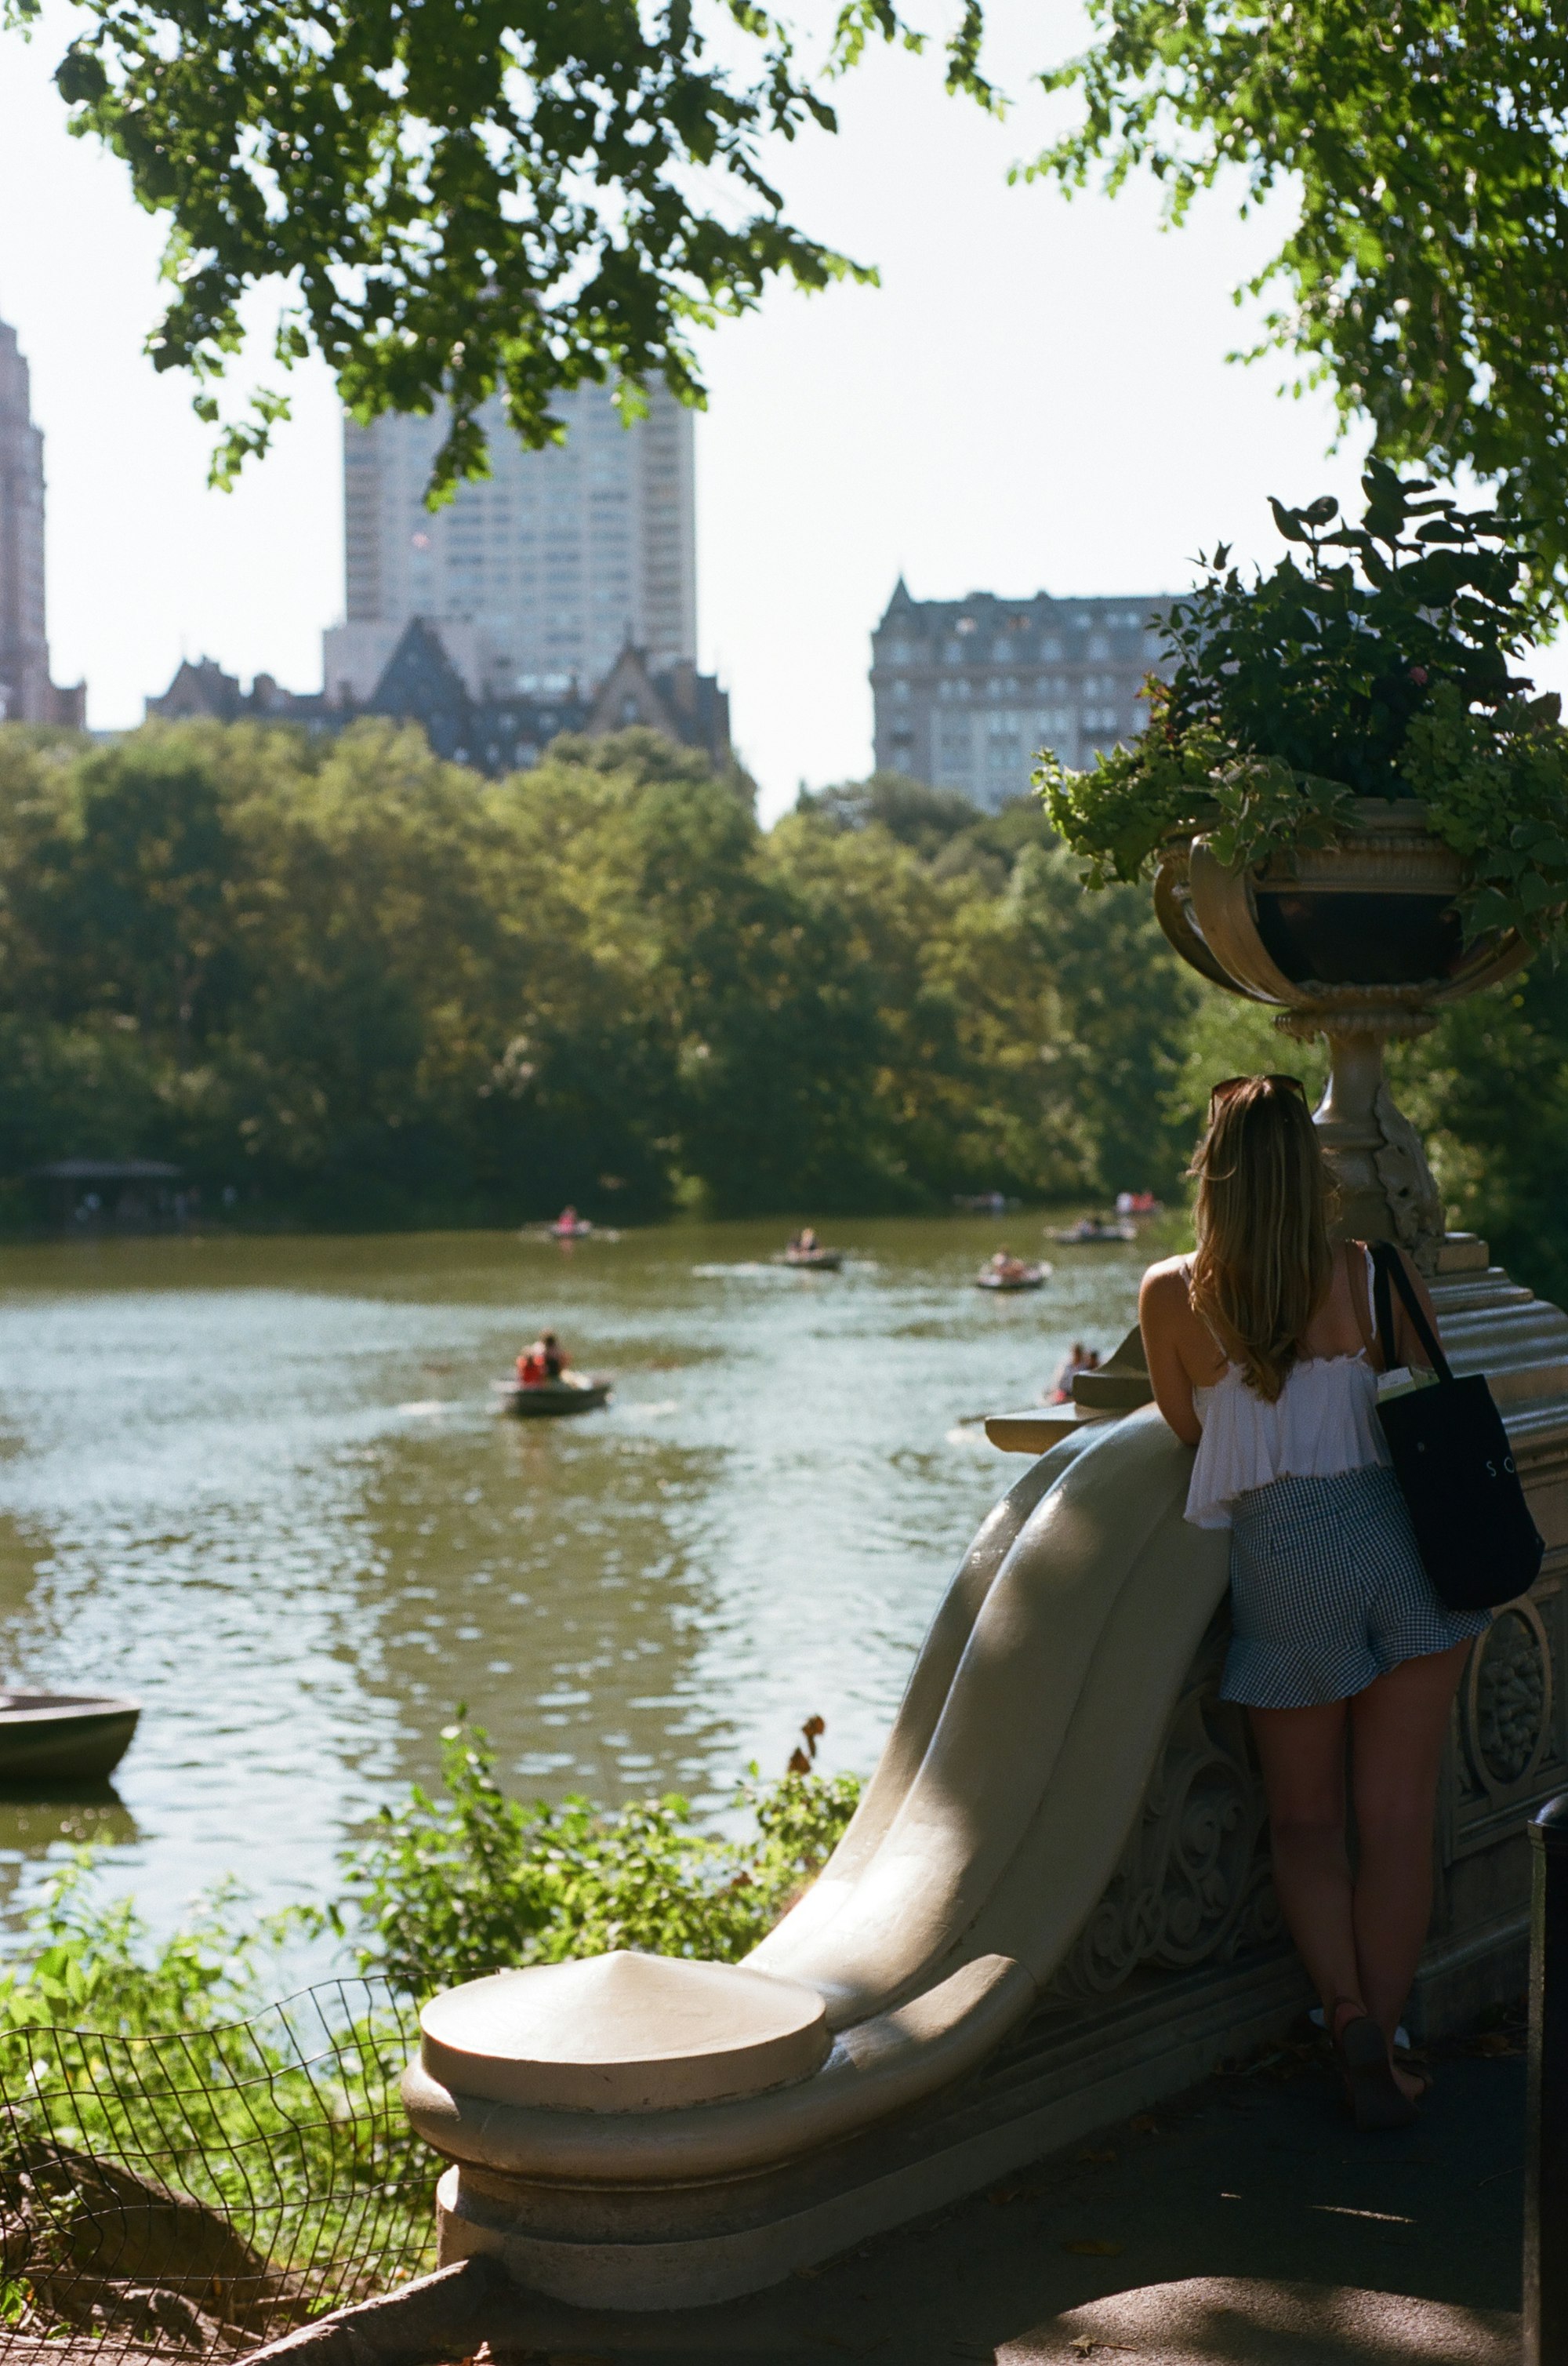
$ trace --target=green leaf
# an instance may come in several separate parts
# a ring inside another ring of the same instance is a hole
[[[109,88],[108,77],[101,60],[92,50],[74,42],[56,67],[54,79],[62,97],[69,105],[91,105],[101,99]]]
[[[1516,915],[1516,907],[1512,901],[1495,889],[1488,887],[1483,889],[1468,901],[1467,914],[1472,935],[1512,925]]]
[[[1302,522],[1303,512],[1287,509],[1275,497],[1270,496],[1270,504],[1277,530],[1288,541],[1300,544],[1308,542],[1310,537]]]

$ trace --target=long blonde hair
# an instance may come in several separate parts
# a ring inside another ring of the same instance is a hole
[[[1267,1401],[1276,1401],[1297,1356],[1297,1341],[1330,1289],[1332,1264],[1327,1227],[1330,1182],[1305,1096],[1294,1077],[1254,1076],[1215,1088],[1207,1126],[1189,1172],[1198,1180],[1193,1214],[1197,1245],[1189,1281],[1190,1301],[1253,1389]]]

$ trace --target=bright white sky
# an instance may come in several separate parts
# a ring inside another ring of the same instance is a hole
[[[869,633],[902,568],[914,595],[1159,592],[1188,582],[1193,553],[1224,538],[1247,558],[1278,553],[1265,497],[1354,496],[1357,448],[1327,459],[1333,419],[1325,399],[1280,400],[1282,366],[1226,366],[1226,352],[1250,340],[1228,293],[1277,242],[1282,216],[1244,225],[1215,197],[1181,232],[1162,233],[1149,188],[1066,201],[1044,186],[1008,187],[1007,165],[1038,143],[1044,115],[1026,102],[1001,127],[942,93],[935,62],[879,52],[840,90],[841,138],[806,137],[773,161],[800,220],[881,273],[883,285],[806,298],[785,291],[704,342],[711,409],[697,423],[701,659],[730,686],[736,744],[761,783],[766,817],[792,802],[797,785],[861,775],[870,765]],[[160,226],[132,205],[120,166],[68,135],[50,75],[69,35],[56,6],[31,44],[0,33],[0,315],[18,328],[47,443],[50,634],[56,680],[87,679],[95,727],[129,725],[185,653],[311,689],[320,682],[319,632],[342,608],[340,444],[333,389],[319,367],[295,373],[295,422],[234,495],[206,490],[208,433],[192,417],[185,381],[156,377],[140,347],[157,310]],[[1017,93],[1036,51],[1025,0],[998,0],[998,73]],[[1568,664],[1558,650],[1539,668],[1542,685],[1568,682]]]

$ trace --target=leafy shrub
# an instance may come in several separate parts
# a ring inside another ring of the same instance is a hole
[[[739,1795],[756,1827],[745,1839],[727,1840],[693,1828],[685,1801],[672,1795],[606,1813],[578,1797],[554,1806],[510,1798],[495,1780],[495,1752],[483,1729],[460,1722],[442,1734],[442,1797],[414,1786],[405,1804],[381,1809],[374,1834],[350,1860],[346,1880],[352,1904],[330,1918],[341,1932],[363,1931],[358,1961],[404,1992],[419,1997],[498,1967],[600,1954],[618,1948],[734,1961],[750,1949],[821,1867],[855,1810],[860,1786],[853,1774],[824,1779],[797,1752],[798,1764],[776,1784],[763,1784],[754,1764]]]
[[[129,2037],[204,2028],[242,2016],[257,2000],[256,1958],[269,1935],[262,1926],[236,1933],[228,1919],[238,1893],[220,1890],[203,1902],[193,1923],[154,1949],[132,1898],[105,1901],[94,1893],[92,1852],[84,1850],[50,1879],[28,1918],[28,1934],[36,1948],[0,1973],[0,2038],[14,2032],[62,2027],[107,2033]]]
[[[1251,862],[1294,846],[1323,846],[1349,830],[1356,797],[1420,801],[1431,828],[1467,861],[1467,885],[1458,900],[1468,935],[1509,923],[1536,941],[1556,926],[1568,895],[1568,740],[1556,695],[1529,698],[1530,682],[1508,670],[1540,623],[1539,586],[1495,511],[1464,512],[1424,480],[1406,481],[1374,460],[1362,479],[1367,503],[1361,525],[1336,524],[1339,505],[1327,495],[1300,510],[1271,503],[1281,534],[1305,554],[1245,584],[1222,546],[1206,564],[1206,580],[1172,608],[1162,631],[1174,666],[1170,682],[1151,682],[1149,729],[1077,775],[1047,756],[1035,775],[1054,828],[1088,862],[1088,884],[1140,877],[1170,840],[1206,830],[1222,862]]]

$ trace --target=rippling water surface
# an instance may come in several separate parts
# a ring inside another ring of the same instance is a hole
[[[145,1703],[140,1730],[108,1800],[0,1807],[0,1863],[13,1913],[51,1853],[90,1837],[159,1925],[218,1877],[240,1876],[263,1908],[327,1892],[343,1841],[380,1801],[436,1770],[440,1730],[461,1701],[492,1731],[513,1785],[552,1797],[579,1788],[606,1802],[670,1788],[719,1808],[748,1757],[780,1768],[802,1717],[826,1717],[825,1766],[871,1765],[930,1614],[977,1519],[1023,1466],[992,1451],[962,1415],[1036,1400],[1071,1336],[1111,1348],[1133,1319],[1141,1248],[1063,1249],[1044,1291],[1000,1299],[969,1286],[999,1228],[968,1220],[850,1222],[833,1229],[857,1254],[839,1276],[797,1275],[769,1264],[778,1225],[672,1225],[569,1248],[505,1234],[77,1243],[9,1250],[0,1264],[0,1667],[7,1683],[131,1690]],[[488,1386],[542,1321],[556,1326],[578,1363],[617,1374],[610,1408],[569,1421],[521,1425],[495,1414]],[[1034,1245],[1039,1219],[1010,1221],[1012,1245]]]

